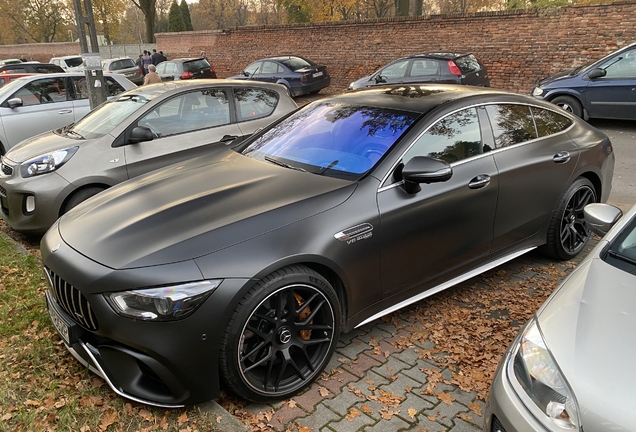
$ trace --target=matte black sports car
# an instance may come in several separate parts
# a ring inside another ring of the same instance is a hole
[[[46,295],[51,318],[70,351],[104,378],[115,392],[128,398],[159,406],[191,404],[217,397],[222,384],[240,396],[259,402],[291,396],[304,388],[318,376],[333,353],[340,334],[442,290],[539,246],[556,259],[567,259],[579,253],[590,236],[582,214],[586,203],[606,200],[610,192],[614,161],[610,140],[599,131],[553,105],[524,96],[494,90],[442,85],[384,87],[354,92],[317,101],[274,123],[236,148],[219,148],[214,153],[151,173],[109,189],[68,212],[46,233],[41,246],[44,265],[53,287]]]

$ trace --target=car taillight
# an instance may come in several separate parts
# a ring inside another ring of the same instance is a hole
[[[301,74],[301,75],[300,79],[301,83],[307,82],[308,80],[311,75],[310,73],[304,73],[306,74]]]
[[[192,79],[193,77],[193,73],[191,72],[183,72],[181,76],[181,79]]]
[[[451,60],[448,61],[448,66],[451,74],[459,76],[463,75],[462,74],[462,73],[455,63]]]
[[[215,73],[215,70],[213,66],[210,66],[210,72]]]

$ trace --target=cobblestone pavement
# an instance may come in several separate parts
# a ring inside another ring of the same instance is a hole
[[[485,401],[476,398],[476,393],[462,391],[456,386],[442,383],[452,380],[452,372],[439,361],[419,358],[422,350],[434,348],[429,340],[401,350],[395,342],[409,332],[409,315],[412,309],[396,312],[398,319],[398,327],[384,320],[377,320],[341,336],[335,353],[325,370],[330,375],[317,380],[307,391],[289,400],[272,404],[248,404],[244,409],[255,415],[274,410],[267,424],[276,431],[324,432],[397,431],[436,432],[440,431],[473,432],[482,430]],[[554,265],[568,272],[572,269],[574,263],[580,262],[596,243],[596,238],[576,259],[567,263],[554,262],[533,251],[494,270],[505,270],[507,279],[527,278],[533,267]],[[430,382],[431,371],[440,372],[443,380],[437,383],[434,392],[424,391]],[[466,289],[480,280],[481,275],[452,289]]]

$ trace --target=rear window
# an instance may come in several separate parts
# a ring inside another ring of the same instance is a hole
[[[304,59],[296,57],[290,57],[290,58],[279,61],[293,71],[296,71],[302,69],[311,67],[314,64]]]
[[[453,60],[463,74],[480,71],[481,67],[480,63],[475,56],[471,54],[466,56],[460,57]]]
[[[183,70],[186,72],[193,72],[208,69],[211,67],[209,63],[206,59],[199,59],[197,60],[185,62],[183,64]]]
[[[132,59],[122,59],[120,60],[116,60],[111,63],[110,66],[109,70],[120,70],[130,68],[135,68],[136,66]]]
[[[82,57],[78,56],[79,57],[76,57],[64,59],[68,67],[78,67],[83,65],[83,61]]]
[[[61,67],[53,65],[37,65],[39,66],[34,66],[36,72],[39,73],[60,73],[65,71],[61,68]]]
[[[533,114],[537,130],[539,137],[546,136],[560,132],[568,128],[572,123],[572,121],[566,117],[548,110],[532,107],[531,110]]]

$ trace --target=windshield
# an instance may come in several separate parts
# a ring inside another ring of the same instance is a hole
[[[155,97],[155,95],[132,94],[128,94],[105,103],[89,113],[77,123],[69,130],[86,139],[99,138],[109,133],[124,120],[129,116],[138,110]]]
[[[636,266],[636,218],[634,218],[622,231],[612,243],[608,251],[609,256],[615,259],[618,259],[622,265],[616,265],[616,262],[607,261],[621,268],[625,268],[625,264],[632,264],[625,269],[631,272],[636,271],[633,266]]]
[[[290,58],[282,60],[281,59],[281,63],[285,65],[290,69],[293,71],[296,71],[301,69],[308,68],[312,67],[313,64],[304,59],[296,57],[290,57]]]
[[[606,69],[616,61],[619,59],[613,57],[618,53],[613,52],[599,60],[597,60],[585,65],[580,66],[576,68],[572,71],[571,75],[575,75],[580,73],[584,73],[593,68],[593,66],[603,68],[601,69]],[[621,56],[625,57],[625,53]],[[629,53],[626,54],[628,57]]]
[[[375,107],[329,103],[315,103],[310,105],[276,125],[254,140],[241,153],[256,159],[288,165],[289,168],[301,169],[316,174],[353,180],[359,178],[371,169],[387,152],[417,117],[415,113]]]

